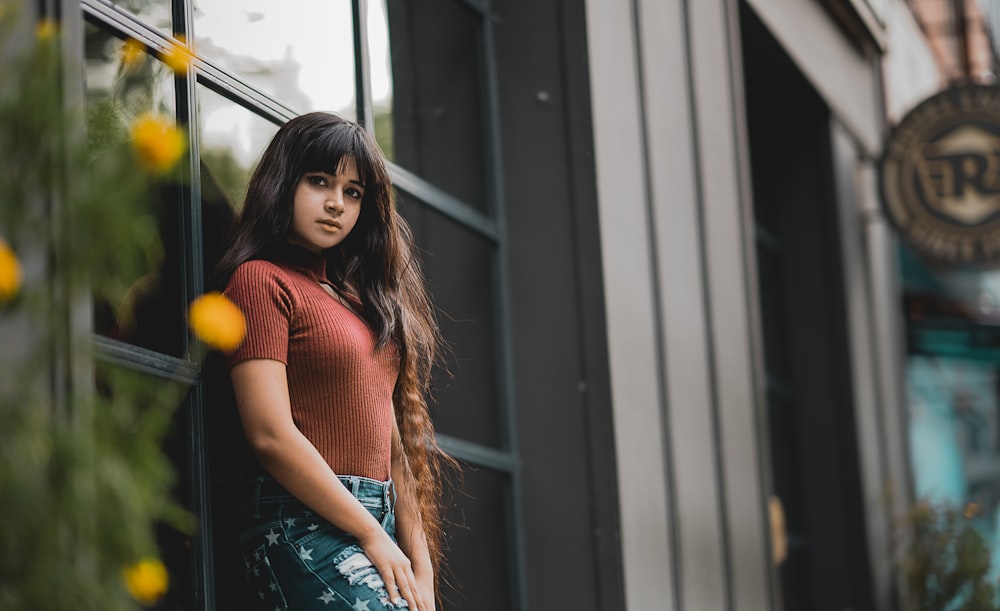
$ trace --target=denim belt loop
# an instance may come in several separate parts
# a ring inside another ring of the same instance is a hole
[[[260,475],[260,477],[255,478],[253,488],[253,508],[252,515],[254,519],[259,519],[261,516],[261,494],[264,477]]]
[[[358,497],[359,495],[360,481],[360,476],[351,476],[350,479],[351,487],[351,491],[353,496]]]

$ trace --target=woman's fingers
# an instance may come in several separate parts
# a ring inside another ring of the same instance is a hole
[[[382,577],[383,583],[390,601],[394,605],[398,604],[399,599],[404,599],[411,611],[422,611],[423,607],[410,561],[394,543],[386,537],[384,542],[369,544],[366,552],[374,565]]]
[[[419,589],[416,584],[416,580],[411,575],[411,580],[410,582],[412,595],[416,609],[420,611],[427,611]]]
[[[423,607],[419,599],[419,595],[414,585],[414,580],[409,567],[404,567],[404,573],[397,582],[398,591],[397,594],[397,599],[400,597],[404,599],[411,610],[422,611]],[[398,601],[394,599],[393,601],[394,605]]]

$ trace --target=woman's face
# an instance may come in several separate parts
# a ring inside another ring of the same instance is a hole
[[[294,194],[293,217],[288,242],[302,246],[315,253],[319,253],[338,245],[345,239],[355,226],[359,217],[364,188],[360,181],[354,159],[344,158],[337,175],[321,172],[310,172],[302,176],[298,183]]]

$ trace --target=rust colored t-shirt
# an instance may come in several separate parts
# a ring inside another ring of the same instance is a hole
[[[327,283],[324,258],[294,246],[284,249],[277,261],[252,260],[239,265],[224,292],[245,314],[248,331],[241,346],[228,357],[230,367],[246,359],[268,359],[283,362],[286,366],[292,418],[296,426],[318,450],[336,474],[357,475],[383,481],[389,479],[391,458],[392,396],[399,364],[396,350],[391,345],[376,351],[376,336],[360,316],[324,289],[320,283]]]

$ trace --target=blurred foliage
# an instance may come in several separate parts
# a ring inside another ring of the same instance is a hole
[[[975,512],[972,505],[962,510],[950,507],[934,506],[924,500],[914,506],[906,517],[905,525],[908,542],[901,560],[901,567],[909,598],[909,607],[915,611],[987,611],[999,609],[997,588],[991,577],[991,549],[972,521]]]
[[[149,177],[137,164],[129,143],[129,130],[111,99],[73,110],[62,94],[58,29],[46,22],[27,46],[14,42],[16,7],[8,0],[0,0],[0,49],[20,48],[21,52],[0,60],[0,234],[25,263],[20,293],[0,308],[0,329],[14,335],[3,340],[0,367],[0,519],[0,611],[71,611],[135,609],[138,605],[125,586],[123,569],[156,561],[156,528],[163,525],[190,531],[193,521],[170,497],[174,473],[160,446],[187,388],[108,367],[79,377],[94,379],[90,391],[67,379],[78,363],[94,364],[89,331],[69,322],[91,300],[119,303],[131,279],[154,267],[163,256],[155,220],[141,202],[153,180],[178,180],[176,175]]]
[[[216,201],[224,201],[231,209],[235,206],[241,206],[245,196],[246,188],[251,170],[243,167],[233,155],[231,149],[219,147],[214,149],[202,148],[200,154],[202,165],[202,173],[211,175],[208,180],[203,180],[202,188],[207,191],[215,188],[219,192],[209,192],[204,195]]]
[[[376,139],[386,158],[390,161],[396,162],[394,146],[394,117],[391,109],[387,109],[377,108],[374,114],[374,128]]]

